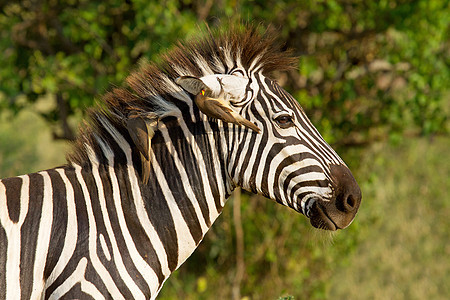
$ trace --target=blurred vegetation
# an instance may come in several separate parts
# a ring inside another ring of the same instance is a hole
[[[235,282],[237,251],[236,227],[232,200],[192,257],[167,282],[161,293],[162,299],[231,299],[237,284],[242,298],[255,299],[416,299],[444,299],[449,297],[450,250],[446,242],[449,234],[449,183],[450,167],[448,163],[450,99],[450,1],[416,0],[326,0],[269,0],[239,1],[188,0],[176,1],[106,0],[25,0],[0,2],[0,178],[39,170],[63,163],[66,144],[58,140],[75,139],[77,124],[97,98],[112,86],[121,85],[124,79],[139,63],[156,58],[179,40],[198,35],[201,28],[216,28],[228,23],[247,21],[265,26],[271,24],[279,33],[280,42],[299,56],[298,70],[273,75],[297,99],[328,142],[335,146],[352,169],[363,190],[363,203],[355,222],[346,230],[332,235],[311,229],[306,218],[258,196],[243,194],[240,211],[244,236],[244,255],[245,271],[241,282]]]

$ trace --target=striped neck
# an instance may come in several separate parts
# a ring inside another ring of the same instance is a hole
[[[103,133],[101,137],[94,134],[90,139],[95,142],[85,146],[88,160],[81,168],[78,164],[72,164],[82,172],[92,172],[96,186],[100,186],[99,195],[103,189],[112,189],[112,201],[105,201],[105,206],[110,205],[117,211],[122,211],[123,217],[118,219],[121,234],[125,236],[130,235],[130,239],[142,241],[141,248],[141,257],[152,257],[156,260],[149,262],[161,283],[190,256],[221,212],[233,188],[226,166],[228,148],[222,135],[227,128],[218,128],[217,122],[208,122],[205,116],[196,111],[196,123],[189,118],[174,120],[170,118],[159,122],[157,131],[151,141],[150,163],[151,167],[149,183],[144,184],[141,177],[141,159],[132,143],[131,138],[123,128],[118,128],[105,118],[98,118]]]
[[[205,116],[201,116],[199,122],[180,120],[174,124],[170,122],[160,122],[157,132],[152,140],[151,164],[152,168],[148,185],[142,189],[143,193],[149,195],[148,201],[153,203],[156,198],[168,205],[173,218],[168,223],[173,223],[177,238],[178,252],[177,269],[198,245],[206,233],[220,214],[233,189],[231,181],[226,170],[226,154],[224,142],[222,136],[223,130],[219,130],[216,123],[207,121]],[[172,272],[175,265],[175,260],[171,268]],[[158,195],[154,195],[157,190]]]

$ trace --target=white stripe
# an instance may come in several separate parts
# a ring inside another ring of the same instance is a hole
[[[244,142],[245,143],[242,152],[239,154],[236,173],[235,172],[236,180],[242,172],[242,168],[246,159],[249,158],[249,163],[248,161],[247,168],[243,171],[242,182],[243,188],[248,189],[250,188],[249,184],[253,169],[253,167],[256,163],[256,157],[258,154],[259,147],[263,144],[263,134],[255,134],[252,130],[248,130],[247,136]],[[250,120],[253,115],[248,107],[245,107],[242,111],[245,109],[248,109],[250,116]],[[256,135],[256,139],[252,142],[252,135]],[[243,136],[243,131],[244,127],[242,127],[241,132]],[[253,148],[251,147],[250,143],[253,143]],[[261,159],[265,162],[267,160]],[[260,103],[254,103],[258,105]]]
[[[238,144],[236,141],[236,137],[237,133],[236,133],[238,126],[233,124],[227,123],[225,124],[228,124],[228,129],[229,137],[228,144],[230,148],[228,154],[228,160],[229,158],[228,164],[227,173],[231,176],[233,170],[231,169],[233,165],[237,150]],[[237,181],[233,177],[231,179],[233,188],[233,190],[237,183]]]
[[[287,156],[287,154],[291,153],[295,154],[305,152],[309,152],[309,149],[303,145],[286,145],[283,149],[283,151],[278,153],[272,160],[270,163],[269,172],[268,174],[272,174],[275,175],[276,170],[279,165]],[[271,199],[275,199],[274,190],[274,184],[275,176],[269,176],[268,181],[268,191]],[[312,164],[311,159],[306,159],[299,161],[296,165],[300,168],[308,166]],[[286,205],[288,204],[285,200],[281,202]]]
[[[92,172],[97,188],[100,205],[105,227],[109,237],[112,246],[114,261],[117,268],[118,272],[125,284],[133,295],[133,298],[141,299],[145,299],[145,298],[141,291],[129,274],[123,262],[121,254],[119,250],[113,229],[109,218],[103,186],[99,173],[98,166],[99,168],[99,163],[92,148],[85,144],[88,156],[92,164]],[[127,229],[121,205],[120,191],[117,179],[114,172],[114,159],[108,158],[109,165],[107,167],[109,171],[113,193],[113,199],[121,231],[128,249],[131,250],[130,254],[133,260],[136,254],[133,250],[137,251]],[[107,150],[104,150],[105,144],[100,144],[106,155]]]
[[[101,262],[97,255],[97,233],[95,217],[94,216],[90,197],[89,192],[82,176],[81,171],[81,167],[74,164],[76,176],[81,186],[86,205],[88,217],[89,225],[89,255],[92,265],[99,275],[99,276],[104,283],[109,293],[115,299],[124,299],[123,295],[121,294],[111,276],[105,267]]]
[[[257,189],[258,187],[259,189],[262,185],[263,180],[266,180],[264,172],[264,171],[266,164],[267,166],[269,153],[273,146],[275,142],[280,142],[277,137],[274,136],[272,129],[273,125],[270,120],[263,119],[268,123],[266,123],[267,129],[266,133],[267,135],[267,140],[264,146],[263,145],[262,143],[259,145],[264,147],[262,152],[260,158],[258,166],[255,180]],[[263,191],[259,190],[257,191],[261,192]],[[269,172],[269,177],[271,173]]]
[[[151,156],[152,166],[156,175],[156,179],[159,183],[163,194],[170,211],[175,227],[175,232],[177,237],[178,251],[178,258],[177,267],[181,265],[190,255],[196,248],[196,244],[190,232],[188,225],[185,221],[183,217],[175,199],[171,191],[167,188],[168,184],[161,169],[157,160],[153,152],[151,152]]]
[[[187,197],[191,203],[194,208],[195,213],[200,225],[202,232],[202,237],[209,228],[206,223],[201,210],[200,206],[196,197],[192,189],[188,176],[184,167],[179,157],[177,152],[174,148],[174,146],[168,134],[167,129],[165,126],[160,129],[160,131],[162,134],[165,141],[168,152],[172,155],[176,167],[183,183],[182,187],[186,193]]]
[[[163,245],[155,229],[150,221],[140,192],[138,180],[134,171],[134,168],[128,165],[128,174],[135,206],[138,218],[155,251],[161,266],[161,271],[165,278],[169,276],[171,272],[168,266],[168,259]],[[152,297],[157,294],[159,283],[158,277],[154,271],[145,261],[139,263],[138,268],[149,286]],[[130,158],[127,153],[127,160],[132,158]]]
[[[194,137],[187,127],[184,121],[180,119],[179,123],[185,137],[185,139],[190,146],[195,157],[195,160],[198,164],[199,170],[201,174],[201,178],[210,214],[211,223],[218,217],[219,213],[214,202],[214,197],[211,189],[211,185],[208,177],[208,173],[205,162],[203,158],[202,152],[199,147]],[[220,202],[221,206],[223,207],[225,203],[224,197],[221,197]],[[206,123],[206,119],[201,120]],[[199,117],[202,118],[202,115]]]
[[[234,60],[233,57],[231,49],[230,51],[231,45],[228,43],[223,46],[225,47],[221,47],[221,50],[223,50],[224,57],[224,61],[226,65],[227,68],[229,69],[233,68],[234,64]]]
[[[9,216],[7,204],[6,191],[4,184],[0,181],[0,225],[4,228],[8,242],[7,248],[6,273],[6,299],[20,299],[21,292],[20,279],[20,265],[21,243],[21,238],[20,231],[28,211],[29,189],[29,179],[28,174],[20,177],[22,180],[20,202],[20,209],[19,218],[17,223],[12,222]]]
[[[213,66],[219,71],[219,74],[221,74],[225,73],[225,68],[221,60],[218,56],[214,54],[211,59],[210,61]]]
[[[257,70],[257,69],[253,69],[253,68],[258,67],[259,70],[260,67],[261,69],[262,65],[256,65],[259,63],[263,56],[263,53],[260,54],[254,58],[253,59],[251,64],[249,68],[248,69],[249,73],[250,71],[252,72],[256,72]]]
[[[231,148],[230,145],[229,140],[226,139],[225,130],[229,131],[228,132],[228,139],[232,133],[231,134],[231,129],[233,124],[226,123],[221,120],[218,120],[219,124],[219,127],[221,131],[219,135],[220,139],[221,139],[222,153],[224,155],[223,160],[226,164],[228,164],[229,152]],[[226,167],[225,166],[225,170],[226,178],[224,178],[225,184],[225,191],[223,197],[225,198],[224,202],[226,202],[226,195],[231,193],[234,190],[233,185],[230,174],[229,173]]]
[[[57,263],[46,281],[46,287],[50,286],[60,275],[66,266],[73,254],[76,247],[78,232],[78,225],[76,215],[76,210],[74,192],[73,188],[65,173],[63,169],[54,169],[58,172],[62,179],[66,188],[67,214],[67,221],[66,232],[63,249]]]
[[[215,177],[217,180],[217,184],[222,207],[225,205],[225,192],[224,188],[226,183],[228,180],[222,176],[220,163],[221,159],[219,156],[219,152],[214,137],[213,131],[210,126],[209,122],[204,122],[206,133],[211,146],[212,154],[213,166],[214,164]],[[217,214],[214,219],[210,220],[213,222],[217,216]],[[223,135],[223,128],[221,131],[221,135]],[[220,122],[218,125],[220,131]],[[221,120],[217,121],[221,122],[224,124]],[[228,152],[223,152],[226,153]]]
[[[105,257],[109,262],[111,259],[111,255],[108,248],[103,234],[100,234],[99,237],[101,247],[105,255]]]
[[[306,181],[313,181],[326,180],[326,178],[324,174],[320,172],[311,172],[307,173],[298,175],[291,179],[288,185],[288,187],[286,191],[283,190],[283,186],[285,181],[286,176],[282,179],[279,180],[279,188],[281,192],[282,198],[286,198],[290,196],[292,188],[299,183]],[[298,200],[297,202],[295,198],[293,199],[288,199],[293,204],[294,208],[298,210]]]
[[[233,131],[234,141],[233,139],[234,147],[233,152],[231,155],[229,167],[230,169],[228,170],[230,174],[234,174],[233,178],[232,178],[235,184],[237,184],[239,180],[239,175],[241,170],[242,164],[235,164],[235,160],[238,159],[239,161],[243,157],[242,153],[238,153],[240,144],[243,142],[249,143],[249,139],[248,139],[244,141],[243,139],[244,131],[244,127],[236,126],[238,125],[233,125],[233,128],[230,130]],[[231,168],[235,165],[236,165],[236,169],[235,170],[231,170]],[[245,148],[243,149],[248,149],[248,144]]]
[[[136,193],[136,185],[138,185],[136,177],[131,182],[134,201],[138,218],[155,251],[157,256],[160,263],[162,272],[165,277],[169,276],[171,272],[168,265],[168,261],[167,254],[163,245],[155,229],[148,216],[143,199],[140,193]]]
[[[87,281],[84,277],[88,261],[84,256],[79,262],[74,272],[59,286],[54,291],[50,296],[48,300],[54,300],[59,299],[67,293],[76,283],[81,283],[81,290],[87,294],[98,300],[105,299],[98,289],[91,283]]]
[[[46,171],[38,173],[43,177],[43,185],[44,189],[43,194],[43,201],[36,248],[33,275],[33,280],[32,293],[30,299],[36,299],[40,298],[45,285],[44,276],[44,271],[48,250],[52,225],[53,219],[53,194],[51,178]]]
[[[330,188],[328,187],[302,187],[295,191],[294,198],[297,198],[299,194],[306,192],[311,192],[317,195],[320,195],[320,197],[325,199],[330,196],[332,192]]]

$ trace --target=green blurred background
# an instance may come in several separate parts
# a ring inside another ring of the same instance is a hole
[[[138,64],[155,59],[178,40],[196,36],[207,25],[214,29],[230,23],[248,22],[272,26],[279,34],[279,41],[298,56],[298,69],[273,75],[301,104],[317,128],[350,166],[363,191],[363,201],[356,219],[349,228],[333,234],[312,229],[305,217],[261,197],[243,193],[239,202],[230,200],[223,213],[194,254],[166,283],[160,295],[162,299],[450,299],[450,195],[450,125],[450,1],[412,0],[245,1],[227,0],[142,1],[53,0],[39,1],[0,1],[0,178],[41,170],[63,164],[65,154],[87,109],[109,88],[122,85],[124,79]],[[242,277],[236,276],[244,266]]]

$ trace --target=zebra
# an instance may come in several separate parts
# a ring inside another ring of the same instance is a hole
[[[228,198],[236,187],[265,196],[308,217],[312,226],[327,230],[343,229],[353,221],[361,201],[361,192],[351,172],[343,161],[318,133],[297,101],[268,76],[273,72],[291,68],[295,60],[289,51],[281,51],[274,33],[262,32],[258,27],[247,26],[219,31],[208,30],[204,37],[180,43],[161,57],[158,63],[149,62],[130,74],[124,87],[114,88],[102,97],[102,105],[91,110],[63,166],[35,173],[0,180],[0,299],[56,299],[60,298],[129,299],[155,299],[165,281],[193,252],[221,212]]]

